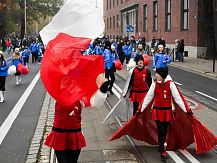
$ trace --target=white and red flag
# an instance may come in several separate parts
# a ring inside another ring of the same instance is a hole
[[[54,16],[52,20],[40,33],[43,42],[46,47],[45,55],[43,56],[41,68],[41,78],[45,87],[51,96],[57,101],[65,105],[69,106],[79,100],[83,101],[86,106],[90,105],[90,97],[98,90],[98,86],[96,80],[98,76],[104,73],[104,60],[102,56],[82,56],[81,50],[87,49],[87,48],[91,41],[100,36],[104,30],[104,24],[102,11],[102,7],[97,7],[91,2],[94,0],[67,0],[58,13]]]

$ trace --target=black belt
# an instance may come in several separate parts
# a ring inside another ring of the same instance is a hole
[[[171,110],[173,108],[171,107],[161,107],[153,106],[153,109],[158,110]]]
[[[60,128],[52,127],[52,131],[60,132],[61,133],[65,132],[72,133],[81,132],[81,128],[73,129],[64,129]]]

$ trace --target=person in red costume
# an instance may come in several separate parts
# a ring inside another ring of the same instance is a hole
[[[193,114],[184,97],[181,93],[176,86],[174,82],[168,73],[168,68],[156,68],[156,77],[155,81],[151,86],[136,114],[122,127],[111,136],[110,141],[117,139],[124,135],[128,135],[138,140],[144,141],[152,145],[159,145],[159,151],[161,155],[161,160],[164,161],[169,158],[168,157],[164,147],[164,143],[167,142],[166,151],[181,149],[183,150],[187,148],[190,144],[195,143],[196,149],[196,153],[199,154],[209,151],[217,145],[217,137],[202,124]]]
[[[55,151],[56,156],[59,163],[77,163],[81,149],[82,148],[86,146],[85,138],[84,137],[81,130],[81,119],[82,121],[81,115],[82,107],[101,107],[104,102],[107,95],[106,93],[109,85],[109,81],[106,81],[106,79],[102,77],[98,82],[97,86],[98,84],[99,89],[90,100],[90,106],[85,106],[85,104],[81,101],[77,101],[73,104],[71,106],[67,106],[59,102],[56,102],[55,107],[55,112],[53,125],[52,130],[46,139],[45,144],[46,145],[54,149]]]
[[[174,121],[174,115],[172,109],[172,103],[171,98],[173,97],[175,101],[186,114],[187,111],[183,102],[174,83],[170,77],[168,75],[168,68],[159,68],[157,69],[156,70],[156,81],[151,85],[150,89],[145,98],[142,105],[141,112],[145,111],[144,110],[153,99],[152,120],[156,121],[156,123],[158,134],[158,138],[159,150],[161,154],[161,160],[164,160],[168,158],[165,151],[164,147],[165,139],[166,141],[167,129],[168,127],[171,122]]]
[[[126,83],[125,87],[123,91],[123,97],[126,97],[127,93],[130,91],[129,99],[133,102],[133,114],[134,116],[141,102],[142,102],[150,87],[152,83],[151,72],[144,66],[148,66],[144,63],[144,59],[142,55],[138,55],[135,57],[136,67],[130,70]]]

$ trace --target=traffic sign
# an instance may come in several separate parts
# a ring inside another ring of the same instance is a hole
[[[127,25],[126,28],[126,32],[134,32],[134,27],[131,25]]]

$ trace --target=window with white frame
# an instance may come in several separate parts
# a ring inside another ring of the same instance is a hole
[[[157,1],[154,1],[153,4],[153,31],[157,31],[158,29],[158,6]]]
[[[147,19],[148,15],[148,11],[147,4],[143,6],[144,20],[144,31],[145,33],[148,29],[148,20]]]
[[[181,25],[182,23],[182,30],[188,30],[189,26],[189,0],[182,0],[182,6],[181,4],[182,8],[182,18],[181,21],[182,19]]]
[[[166,0],[166,22],[165,20],[166,24],[166,31],[170,31],[171,29],[171,0]]]

